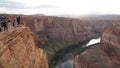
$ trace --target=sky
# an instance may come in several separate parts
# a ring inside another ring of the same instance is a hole
[[[38,14],[53,15],[77,15],[92,14],[120,14],[120,0],[0,0],[0,13],[16,14],[36,14],[40,13]]]

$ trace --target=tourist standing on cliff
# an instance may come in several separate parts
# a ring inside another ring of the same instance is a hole
[[[16,28],[17,24],[17,21],[15,16],[13,20],[13,25],[12,26]]]
[[[8,31],[7,21],[5,20],[3,20],[3,23],[4,31]]]
[[[0,18],[0,32],[2,32],[2,20]]]
[[[4,16],[0,16],[0,32],[2,32],[2,28],[6,29],[7,25],[4,24],[8,24],[6,22],[6,17]]]
[[[1,19],[4,20],[7,18],[5,16],[1,16]]]
[[[21,17],[19,15],[17,18],[17,25],[20,26],[21,26]]]

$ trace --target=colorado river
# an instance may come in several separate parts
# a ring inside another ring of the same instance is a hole
[[[65,56],[60,57],[56,67],[54,68],[74,68],[73,64],[73,60],[74,56],[72,53],[68,53],[64,55]],[[93,45],[101,42],[100,41],[101,38],[96,38],[98,39],[92,39],[83,47],[89,47],[87,46]]]

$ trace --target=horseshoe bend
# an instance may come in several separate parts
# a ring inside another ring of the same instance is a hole
[[[4,32],[4,28],[1,28],[0,37],[0,68],[119,68],[119,57],[119,44],[120,38],[119,40],[120,35],[119,28],[120,30],[119,18],[106,18],[102,17],[94,18],[67,18],[63,17],[47,16],[27,15],[17,15],[5,14],[1,14],[0,16],[5,16],[7,20],[10,20],[7,25],[8,27],[8,32],[6,29]],[[13,27],[13,18],[19,16],[21,17],[22,23],[21,25],[16,24],[15,23]],[[92,41],[93,44],[88,44],[93,40],[97,40],[99,37],[100,41],[98,42]]]

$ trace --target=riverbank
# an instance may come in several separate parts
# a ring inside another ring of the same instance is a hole
[[[99,44],[100,40],[99,39],[101,38],[96,39],[97,42],[93,42],[94,43],[88,46],[85,45],[87,45],[92,41],[93,41],[93,39],[88,42],[86,43],[88,44],[84,44],[80,46],[79,44],[80,47],[76,47],[76,48],[72,50],[70,48],[70,51],[68,51],[65,53],[60,57],[59,58],[57,65],[55,68],[74,68],[73,64],[73,60],[74,56],[75,55],[79,53],[79,54],[86,50],[92,46],[97,45]],[[95,39],[94,38],[94,40],[95,40]]]

